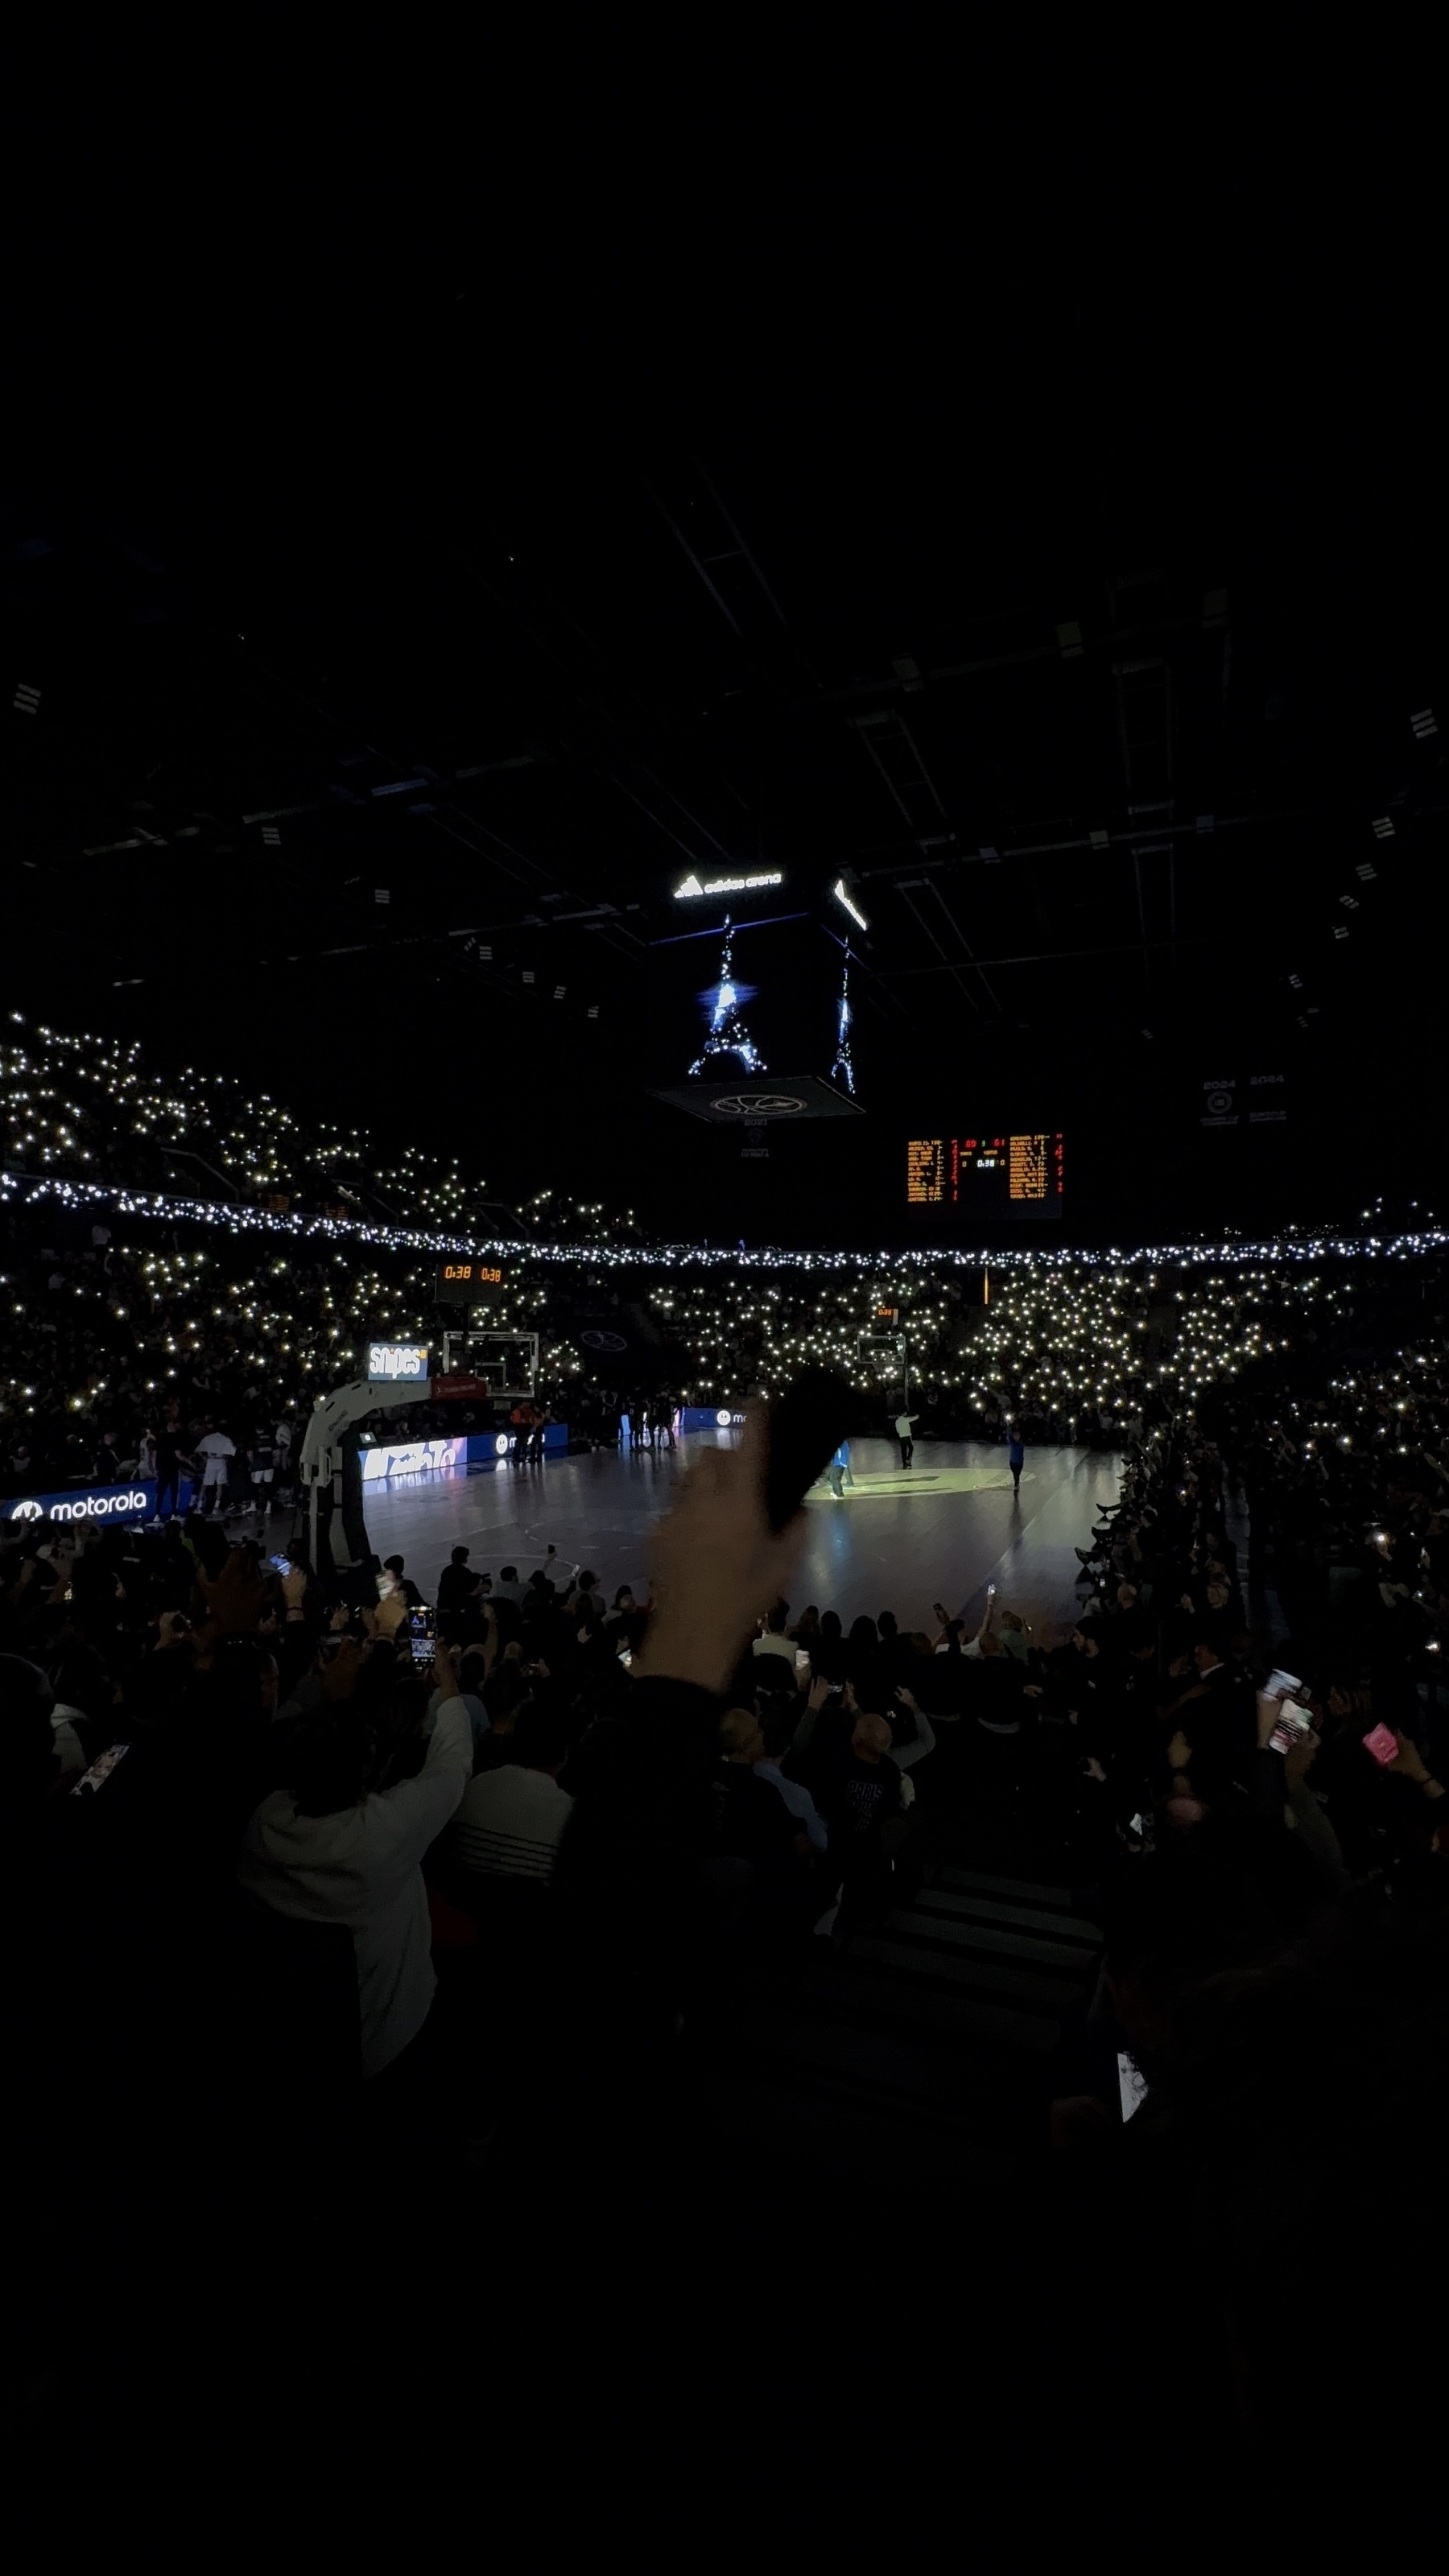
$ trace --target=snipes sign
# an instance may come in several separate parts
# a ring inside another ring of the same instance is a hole
[[[374,1341],[367,1344],[365,1374],[370,1382],[385,1384],[426,1382],[430,1374],[430,1353],[427,1345],[399,1344]]]

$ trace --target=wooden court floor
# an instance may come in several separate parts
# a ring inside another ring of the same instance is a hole
[[[938,1598],[953,1612],[980,1613],[989,1581],[996,1581],[1001,1606],[1019,1608],[1039,1628],[1071,1619],[1078,1562],[1072,1549],[1087,1542],[1099,1505],[1117,1494],[1119,1469],[1115,1456],[1070,1448],[1029,1448],[1019,1496],[1013,1494],[1003,1448],[981,1443],[918,1443],[912,1469],[903,1473],[894,1444],[882,1441],[853,1444],[854,1487],[840,1504],[818,1487],[807,1504],[808,1530],[791,1609],[834,1607],[845,1620],[891,1608],[905,1627],[927,1627]],[[453,1544],[467,1543],[473,1568],[493,1573],[514,1562],[525,1579],[552,1541],[565,1561],[591,1565],[608,1593],[625,1581],[641,1589],[647,1578],[650,1531],[684,1466],[701,1445],[733,1434],[700,1433],[670,1452],[596,1452],[535,1465],[428,1476],[368,1489],[366,1512],[371,1544],[380,1557],[402,1552],[410,1575],[430,1599]]]

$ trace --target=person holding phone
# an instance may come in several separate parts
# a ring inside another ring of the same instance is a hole
[[[239,1884],[261,1903],[302,1921],[343,1923],[352,1932],[357,1969],[362,2075],[370,2080],[391,2067],[423,2032],[436,1986],[422,1857],[456,1811],[474,1767],[474,1739],[449,1648],[434,1649],[433,1674],[440,1699],[420,1770],[405,1776],[403,1738],[423,1730],[428,1683],[410,1667],[378,1667],[363,1685],[364,1650],[344,1639],[322,1672],[323,1701],[300,1725],[292,1750],[290,1785],[261,1801],[245,1830],[238,1870]]]
[[[883,1710],[862,1703],[885,1696],[883,1689],[862,1680],[859,1696],[854,1682],[846,1685],[845,1707],[850,1738],[820,1776],[832,1865],[838,1865],[842,1929],[856,1926],[886,1902],[891,1892],[891,1872],[901,1836],[908,1830],[903,1817],[911,1795],[895,1752],[892,1723]],[[822,1934],[834,1929],[834,1917],[828,1913],[815,1928]]]
[[[1431,1771],[1416,1743],[1410,1736],[1379,1721],[1360,1736],[1361,1745],[1381,1771],[1413,1782],[1430,1802],[1443,1799],[1445,1787]]]
[[[1349,1885],[1349,1874],[1332,1822],[1311,1792],[1309,1777],[1322,1745],[1310,1711],[1293,1700],[1286,1689],[1280,1688],[1257,1694],[1257,1763],[1249,1787],[1254,1808],[1263,1827],[1276,1830],[1286,1823],[1294,1835],[1296,1847],[1311,1858],[1326,1888],[1339,1895]],[[1275,1674],[1269,1678],[1278,1683],[1283,1677]]]

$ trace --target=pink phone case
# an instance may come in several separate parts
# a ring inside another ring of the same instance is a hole
[[[1364,1747],[1381,1766],[1388,1766],[1396,1757],[1399,1749],[1393,1733],[1384,1723],[1380,1723],[1361,1739]]]

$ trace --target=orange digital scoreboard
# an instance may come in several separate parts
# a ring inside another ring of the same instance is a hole
[[[503,1268],[473,1259],[461,1258],[440,1263],[436,1272],[435,1295],[439,1302],[471,1303],[485,1294],[488,1289],[502,1285]]]
[[[955,1208],[973,1216],[1052,1221],[1061,1217],[1063,1206],[1063,1137],[1061,1131],[909,1138],[906,1148],[906,1199],[909,1207]]]

